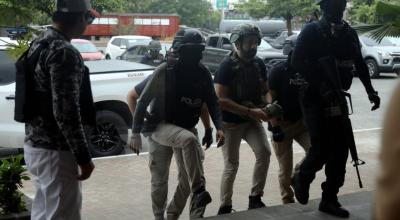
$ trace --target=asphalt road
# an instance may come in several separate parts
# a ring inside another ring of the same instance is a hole
[[[399,80],[397,78],[395,74],[382,74],[381,78],[372,79],[372,83],[375,89],[378,93],[381,99],[381,107],[375,111],[371,111],[372,104],[369,102],[368,97],[364,88],[359,78],[355,77],[351,88],[349,91],[352,95],[353,109],[354,113],[350,116],[354,130],[374,129],[381,128],[385,112],[392,93],[395,86]],[[200,122],[197,127],[199,134],[200,140],[204,134],[204,128]],[[143,140],[143,148],[142,152],[147,152],[149,148],[144,137]],[[125,151],[127,154],[132,153],[129,149]],[[265,122],[264,126],[267,130],[267,125]],[[215,129],[213,135],[215,140]]]

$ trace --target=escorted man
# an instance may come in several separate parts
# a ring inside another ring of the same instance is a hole
[[[220,110],[212,82],[211,74],[200,62],[205,45],[204,39],[200,32],[194,29],[185,29],[178,32],[175,37],[172,46],[172,57],[168,61],[157,68],[142,93],[136,107],[132,132],[131,147],[138,152],[142,146],[140,132],[143,131],[145,136],[149,136],[150,145],[158,146],[163,149],[172,148],[178,165],[179,173],[179,186],[185,187],[182,195],[176,193],[167,210],[167,219],[178,219],[190,193],[192,197],[190,204],[191,210],[202,210],[202,212],[192,211],[190,218],[197,218],[202,217],[206,205],[211,202],[211,195],[206,191],[202,160],[202,150],[195,131],[195,126],[199,120],[202,104],[206,103],[217,131],[216,137],[218,141],[223,141],[222,123]],[[159,210],[155,210],[155,219],[164,219],[163,209],[165,205],[153,192],[154,200],[153,208],[158,206]],[[167,163],[170,159],[170,153],[166,151],[157,153],[157,158],[153,158],[152,163]],[[163,190],[163,187],[153,185],[155,191]],[[146,110],[151,102],[150,113],[146,114]],[[167,175],[166,172],[159,175]]]
[[[140,61],[140,63],[141,63],[153,66],[159,66],[164,60],[164,58],[162,54],[160,54],[161,46],[160,42],[157,40],[153,40],[149,43],[148,48],[148,53],[146,53]]]
[[[307,24],[298,37],[293,55],[292,63],[295,69],[299,71],[310,86],[301,94],[301,102],[306,124],[310,135],[312,145],[301,166],[299,172],[294,175],[293,184],[297,200],[303,204],[307,204],[309,196],[309,187],[317,172],[325,165],[326,181],[322,183],[322,198],[319,206],[319,210],[335,216],[345,218],[349,217],[349,212],[340,205],[337,195],[344,182],[349,148],[354,147],[351,123],[348,117],[349,112],[344,91],[349,89],[351,85],[354,66],[367,92],[370,102],[374,104],[372,111],[380,106],[380,98],[372,86],[367,67],[362,57],[360,45],[357,34],[346,22],[342,20],[347,0],[318,0],[322,13],[322,18],[318,21]]]
[[[152,205],[154,216],[156,217],[164,214],[167,202],[169,170],[173,152],[173,148],[157,144],[153,141],[149,140],[149,167],[151,175],[151,191]],[[167,215],[181,214],[184,208],[186,201],[190,194],[190,189],[189,180],[185,171],[181,169],[180,174],[183,181],[177,185],[173,198],[167,208]],[[205,134],[202,140],[202,145],[205,145],[205,149],[208,149],[211,145],[213,141],[209,115],[206,104],[203,104],[200,116],[205,129]],[[142,93],[149,80],[151,79],[152,75],[150,75],[132,89],[128,94],[127,100],[132,114],[135,112],[137,101]],[[191,216],[198,216],[203,215],[205,210],[204,207],[197,209],[195,207],[191,207]],[[175,154],[176,162],[180,160],[182,161],[182,154]],[[201,156],[202,163],[204,160],[203,150],[201,150],[202,154]],[[184,169],[178,162],[177,167]],[[161,155],[164,159],[162,160],[158,159]],[[196,137],[197,135],[197,131],[195,131]]]
[[[265,205],[261,199],[263,195],[271,153],[266,133],[261,122],[269,119],[264,109],[266,105],[265,96],[267,92],[267,86],[266,82],[267,78],[265,65],[261,59],[256,56],[257,48],[261,41],[261,33],[258,27],[251,24],[243,24],[235,27],[232,31],[230,41],[236,45],[236,51],[233,52],[223,60],[215,76],[214,81],[217,95],[223,112],[224,132],[226,136],[225,144],[222,146],[222,150],[224,161],[224,169],[221,181],[221,193],[220,198],[221,202],[218,214],[224,214],[232,212],[232,204],[233,186],[239,165],[239,150],[242,138],[250,145],[255,155],[256,159],[253,173],[252,186],[249,198],[249,209],[264,207]]]
[[[95,114],[90,86],[88,69],[84,65],[81,55],[70,43],[72,38],[78,38],[85,30],[86,26],[94,20],[89,0],[56,0],[56,10],[52,17],[53,25],[33,42],[28,54],[33,54],[38,49],[40,53],[38,60],[34,68],[33,86],[34,92],[30,98],[36,101],[35,109],[30,109],[34,114],[31,120],[27,121],[25,125],[25,136],[24,155],[28,170],[33,174],[37,191],[32,205],[31,218],[35,220],[50,219],[64,219],[77,220],[81,219],[80,213],[82,204],[81,181],[88,179],[94,169],[85,136],[83,123],[94,124]]]
[[[283,108],[284,114],[281,120],[276,124],[268,126],[272,133],[272,145],[279,164],[279,176],[278,176],[283,204],[294,203],[294,194],[291,186],[291,180],[293,168],[293,142],[294,140],[307,152],[311,145],[308,132],[304,124],[299,99],[299,89],[304,86],[305,86],[299,78],[297,73],[290,64],[292,52],[290,50],[287,60],[279,62],[272,66],[272,67],[268,74],[268,101],[272,103],[276,101]],[[298,170],[301,163],[299,163],[295,166],[295,170]]]

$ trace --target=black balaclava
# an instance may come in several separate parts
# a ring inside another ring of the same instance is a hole
[[[185,66],[191,66],[198,65],[201,59],[202,59],[204,47],[182,47],[179,51],[179,62]]]
[[[343,15],[344,12],[346,7],[347,1],[348,0],[322,0],[320,3],[320,7],[322,11],[323,15],[323,16],[329,23],[340,24],[342,23]]]

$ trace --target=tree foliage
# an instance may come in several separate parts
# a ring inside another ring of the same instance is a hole
[[[182,25],[183,24],[196,27],[204,27],[217,26],[214,24],[210,25],[211,23],[216,21],[215,14],[211,9],[211,4],[206,0],[91,0],[92,5],[97,11],[102,12],[131,13],[155,13],[178,14],[181,18]],[[28,23],[45,24],[49,22],[55,6],[54,0],[0,0],[0,13],[2,13],[2,18],[0,21],[0,25],[20,26],[30,24]]]
[[[244,12],[248,14],[252,17],[258,19],[263,18],[267,16],[272,17],[283,18],[287,23],[287,28],[290,32],[292,28],[292,19],[297,16],[301,17],[305,17],[311,14],[317,7],[314,3],[314,0],[249,0],[248,2],[238,5],[239,11]]]
[[[380,1],[376,3],[376,7],[375,11],[377,24],[367,25],[361,25],[356,27],[356,30],[362,33],[369,32],[372,38],[376,39],[376,40],[380,41],[386,36],[396,37],[400,37],[400,3],[396,1],[396,3]]]

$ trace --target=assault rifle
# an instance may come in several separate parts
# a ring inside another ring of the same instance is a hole
[[[318,61],[321,66],[323,70],[323,74],[328,81],[329,86],[333,96],[337,102],[339,108],[335,112],[341,115],[343,119],[343,126],[345,137],[345,142],[349,148],[353,164],[356,169],[358,179],[360,188],[364,188],[363,187],[359,171],[358,166],[365,164],[365,161],[359,159],[354,138],[351,122],[349,116],[346,98],[348,98],[350,103],[351,111],[350,115],[353,113],[351,95],[343,90],[335,59],[332,57],[321,57]]]

